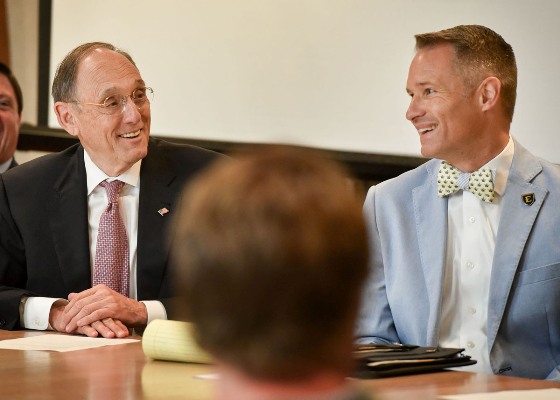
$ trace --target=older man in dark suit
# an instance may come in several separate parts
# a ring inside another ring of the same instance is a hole
[[[129,328],[141,328],[154,318],[167,318],[168,300],[173,297],[165,234],[182,186],[217,157],[215,153],[195,147],[174,145],[150,138],[150,104],[152,89],[147,86],[129,54],[107,43],[94,42],[82,45],[70,52],[58,67],[53,84],[54,109],[60,124],[68,133],[79,138],[80,143],[60,153],[48,155],[26,163],[0,177],[0,329],[48,329],[91,336],[123,337],[129,334]]]

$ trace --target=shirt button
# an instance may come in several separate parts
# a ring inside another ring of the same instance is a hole
[[[468,262],[467,263],[467,267],[470,271],[471,270],[474,268],[474,263],[470,261]]]
[[[476,313],[476,309],[474,307],[470,307],[469,306],[468,311],[471,315],[474,315]]]
[[[468,341],[467,343],[467,347],[470,349],[472,349],[476,346],[475,345],[472,341]]]
[[[468,218],[470,219],[468,219],[470,223],[474,223],[476,220],[476,218],[472,216],[470,217]]]

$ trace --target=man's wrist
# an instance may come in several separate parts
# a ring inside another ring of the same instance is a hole
[[[63,312],[64,307],[70,302],[64,299],[58,299],[52,304],[51,309],[49,313],[49,318],[48,325],[47,329],[56,331],[57,330],[53,327],[56,316],[57,315],[54,314]]]
[[[139,310],[138,315],[140,315],[139,323],[136,325],[139,327],[144,327],[147,325],[148,321],[148,310],[146,305],[143,301],[139,301]]]
[[[25,329],[44,330],[48,329],[50,320],[50,315],[53,304],[57,302],[57,301],[66,302],[66,300],[62,299],[42,297],[29,296],[20,301],[20,305],[23,310],[20,314],[21,318],[20,323],[21,327]]]

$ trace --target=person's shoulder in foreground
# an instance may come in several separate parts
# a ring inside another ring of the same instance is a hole
[[[361,212],[361,196],[355,190],[344,168],[317,151],[287,146],[265,146],[217,163],[198,177],[186,191],[174,232],[172,254],[183,296],[179,307],[184,318],[195,323],[196,337],[202,347],[215,358],[220,374],[219,399],[355,399],[368,398],[345,379],[352,371],[353,331],[361,287],[367,272],[367,249],[365,229]]]
[[[145,160],[147,163],[156,152],[167,158],[170,163],[169,167],[171,167],[182,173],[192,173],[193,175],[209,165],[212,162],[218,159],[227,157],[219,153],[200,147],[182,143],[178,143],[156,138],[151,138],[148,147],[148,154]]]

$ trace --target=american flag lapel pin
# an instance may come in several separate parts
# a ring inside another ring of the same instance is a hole
[[[157,212],[162,216],[163,216],[168,213],[169,213],[169,210],[165,207],[160,209]]]

